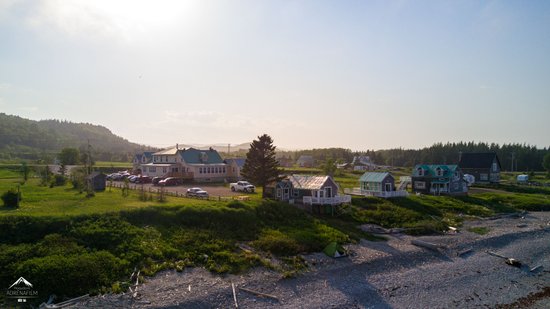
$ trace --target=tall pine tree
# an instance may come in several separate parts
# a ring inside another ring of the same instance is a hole
[[[250,144],[250,148],[247,154],[245,163],[241,171],[241,175],[256,186],[262,187],[263,191],[262,196],[265,197],[265,188],[267,184],[278,179],[280,171],[279,170],[279,164],[275,157],[275,150],[276,148],[273,144],[272,138],[269,135],[265,134],[260,136]]]

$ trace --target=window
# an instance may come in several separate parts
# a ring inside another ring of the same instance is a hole
[[[207,169],[207,173],[211,173],[211,169],[209,166]]]
[[[298,197],[299,195],[299,194],[298,190],[293,190],[293,195],[294,197]]]
[[[279,188],[277,188],[276,196],[279,198],[281,197],[281,189]]]
[[[483,181],[487,181],[488,179],[488,174],[484,173],[480,174],[480,180]]]
[[[436,170],[436,175],[439,176],[443,176],[443,171],[439,166]]]
[[[156,167],[149,167],[149,172],[154,173],[156,173]]]
[[[420,166],[418,169],[417,167],[417,172],[418,176],[424,176],[424,171]]]
[[[223,167],[223,173],[226,173],[226,169],[227,168]]]
[[[166,173],[167,172],[167,168],[165,167],[163,167],[163,173]]]
[[[143,172],[146,173],[147,171],[147,167],[143,167]]]
[[[497,163],[495,162],[493,162],[492,166],[492,170],[493,172],[497,172]]]
[[[460,183],[456,182],[453,184],[454,190],[458,190],[459,188],[459,184]]]
[[[417,189],[425,189],[426,187],[426,183],[423,181],[415,181],[414,183],[414,187]]]

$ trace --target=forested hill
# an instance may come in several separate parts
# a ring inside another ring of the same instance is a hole
[[[48,120],[34,121],[17,116],[0,113],[0,159],[12,159],[16,158],[29,159],[50,159],[64,147],[69,147],[85,149],[89,140],[97,160],[122,160],[126,161],[131,154],[139,150],[147,149],[147,147],[134,143],[114,134],[108,129],[102,126],[85,123],[77,123],[55,120]]]

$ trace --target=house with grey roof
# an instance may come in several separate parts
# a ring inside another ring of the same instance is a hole
[[[140,153],[136,153],[133,158],[132,161],[134,169],[138,169],[139,168],[141,164],[146,164],[152,162],[153,154],[155,152],[144,152]]]
[[[246,160],[245,158],[231,158],[229,159],[225,159],[224,162],[227,166],[227,177],[229,181],[237,181],[242,179],[241,174],[241,170],[243,167]]]
[[[266,188],[266,195],[271,198],[281,201],[303,204],[310,206],[310,211],[318,213],[323,213],[332,212],[334,208],[323,208],[324,205],[333,206],[351,202],[351,196],[347,195],[340,195],[338,185],[331,176],[294,175],[291,175],[279,181],[269,184]]]
[[[313,167],[315,162],[313,156],[309,155],[301,155],[298,159],[296,163],[299,167],[306,167],[310,168]]]

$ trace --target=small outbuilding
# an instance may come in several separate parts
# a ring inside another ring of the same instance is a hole
[[[87,181],[90,186],[91,183],[91,187],[92,187],[94,191],[104,191],[106,187],[106,175],[100,172],[94,172],[88,176],[87,177]]]
[[[395,182],[394,178],[390,173],[386,172],[366,172],[361,176],[360,180],[360,187],[361,191],[368,192],[375,192],[377,193],[387,191],[395,191]]]

